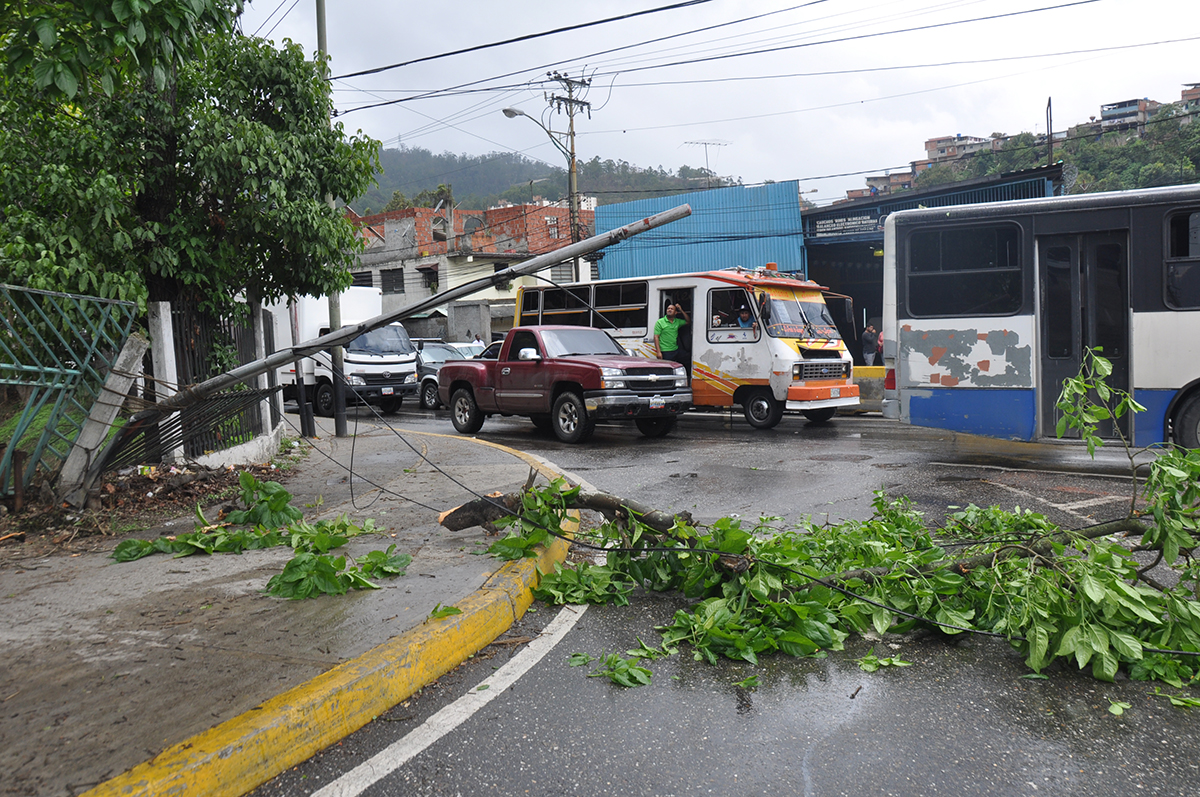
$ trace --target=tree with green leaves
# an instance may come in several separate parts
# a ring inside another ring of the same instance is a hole
[[[69,2],[43,2],[36,0],[13,0],[0,6],[0,47],[4,53],[5,73],[9,79],[29,72],[36,91],[52,98],[73,100],[79,92],[90,93],[98,89],[110,97],[131,85],[151,84],[159,91],[165,91],[173,71],[202,51],[205,35],[228,35],[241,11],[241,0],[73,0]]]
[[[264,301],[287,295],[330,292],[348,284],[347,267],[358,242],[352,227],[325,197],[355,197],[369,185],[377,165],[378,143],[362,136],[346,138],[340,125],[330,127],[331,95],[320,64],[305,60],[301,47],[287,42],[280,50],[261,40],[227,35],[232,22],[217,13],[233,6],[219,1],[188,0],[188,18],[162,21],[154,30],[180,29],[178,42],[147,32],[158,48],[143,52],[135,23],[150,17],[125,14],[124,33],[103,22],[128,10],[121,4],[74,4],[92,9],[99,22],[87,26],[66,8],[56,17],[43,7],[5,6],[16,34],[0,39],[8,71],[0,88],[0,107],[7,121],[0,133],[0,156],[8,166],[0,180],[0,279],[45,288],[137,300],[190,298],[213,312],[233,309],[238,291]],[[50,73],[79,77],[77,83],[44,79]],[[76,41],[75,49],[50,46],[65,40]],[[23,8],[29,18],[12,19]],[[89,47],[77,44],[91,35]]]
[[[165,275],[201,294],[232,295],[243,287],[250,296],[266,302],[287,295],[324,295],[349,285],[348,268],[360,242],[354,229],[340,210],[330,206],[325,197],[355,197],[367,188],[377,167],[378,143],[364,136],[346,136],[340,123],[330,127],[331,91],[319,64],[306,60],[300,45],[288,42],[280,50],[260,38],[236,37],[213,41],[206,59],[188,64],[180,73],[177,101],[178,161],[173,173],[177,194],[164,243],[179,255]]]

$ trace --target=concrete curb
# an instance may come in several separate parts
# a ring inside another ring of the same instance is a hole
[[[560,538],[535,558],[506,563],[476,592],[455,605],[463,613],[438,620],[430,620],[274,698],[251,710],[167,749],[154,758],[84,793],[82,797],[109,797],[115,795],[206,795],[238,797],[346,736],[454,668],[506,631],[530,607],[541,573],[564,561],[570,544]],[[488,441],[475,442],[510,452],[550,479],[561,474],[534,457]],[[564,532],[573,533],[578,527],[577,519],[564,522]]]

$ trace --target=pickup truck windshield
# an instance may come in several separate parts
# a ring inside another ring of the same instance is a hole
[[[562,357],[582,355],[625,355],[625,350],[607,334],[601,330],[585,328],[566,330],[543,330],[541,334],[549,357]]]
[[[363,334],[354,339],[346,348],[350,352],[379,355],[410,354],[415,351],[407,333],[402,326],[394,325],[388,325]]]
[[[803,300],[793,295],[785,299],[773,294],[770,299],[771,314],[770,323],[765,327],[768,334],[775,337],[839,340],[840,336],[827,307],[821,302]]]

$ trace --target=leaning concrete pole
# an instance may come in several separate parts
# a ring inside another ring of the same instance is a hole
[[[691,207],[685,204],[567,246],[396,310],[356,324],[345,326],[320,337],[297,344],[183,390],[150,408],[134,415],[112,440],[102,456],[98,457],[87,474],[86,482],[73,495],[84,495],[103,471],[109,454],[117,449],[125,438],[158,421],[163,415],[178,411],[198,403],[212,394],[303,357],[308,357],[333,346],[345,344],[364,333],[391,323],[397,322],[490,287],[502,285],[516,278],[541,271],[561,262],[598,250],[636,235],[690,215]]]

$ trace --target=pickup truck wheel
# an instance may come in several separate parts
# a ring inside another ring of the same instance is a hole
[[[530,420],[537,429],[542,432],[551,432],[553,428],[550,414],[536,414],[529,416]]]
[[[403,397],[395,396],[380,399],[380,410],[382,414],[390,415],[396,413],[402,405]]]
[[[480,430],[484,421],[484,416],[479,409],[471,391],[465,387],[455,391],[451,399],[451,411],[453,425],[458,432],[466,434],[474,434]]]
[[[571,443],[580,443],[588,439],[594,431],[594,422],[588,418],[585,405],[581,397],[573,392],[564,392],[556,399],[551,415],[551,422],[554,433],[562,442]]]
[[[664,437],[674,430],[677,420],[673,417],[657,417],[655,418],[641,418],[635,419],[635,424],[643,436],[650,438],[659,438]]]
[[[743,406],[745,418],[752,427],[759,429],[770,429],[777,425],[782,418],[784,407],[783,403],[774,398],[769,390],[761,389],[752,394]]]
[[[1174,425],[1174,434],[1175,442],[1181,446],[1191,449],[1200,449],[1200,394],[1190,398],[1183,406],[1177,415]]]
[[[833,418],[836,413],[836,407],[829,407],[810,410],[804,410],[803,414],[810,422],[817,423],[824,423]]]
[[[323,417],[333,417],[335,409],[335,400],[333,387],[331,383],[327,382],[321,382],[316,387],[313,400],[313,408],[315,414]]]
[[[438,384],[432,380],[422,384],[420,396],[420,405],[422,409],[435,409],[440,405],[440,401],[438,393]]]

